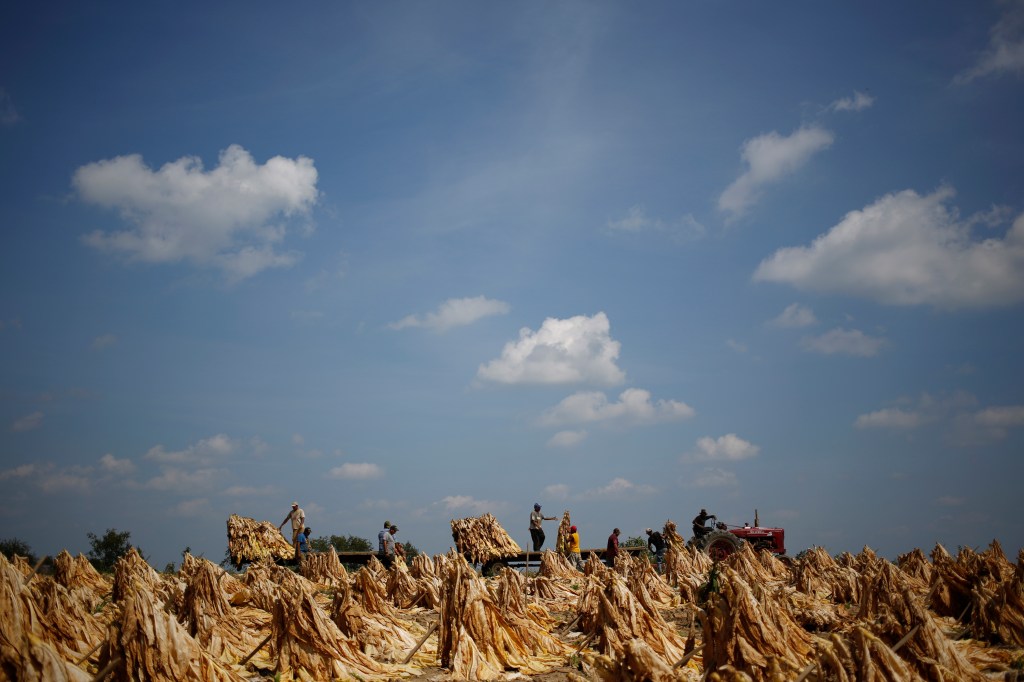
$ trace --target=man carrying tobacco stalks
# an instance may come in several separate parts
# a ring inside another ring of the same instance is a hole
[[[556,517],[546,517],[542,515],[540,503],[535,503],[533,510],[530,515],[530,524],[529,528],[533,544],[533,551],[539,552],[545,540],[545,534],[542,528],[542,521],[547,520],[556,520]]]

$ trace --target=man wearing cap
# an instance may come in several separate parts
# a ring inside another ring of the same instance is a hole
[[[570,532],[568,538],[569,561],[577,569],[582,570],[582,562],[580,546],[580,541],[577,527],[574,525],[570,527]]]
[[[384,537],[384,547],[382,561],[385,568],[390,568],[394,562],[396,554],[396,541],[394,537],[398,530],[398,526],[392,525],[388,530]]]
[[[532,511],[530,515],[530,524],[529,528],[533,544],[533,551],[538,552],[540,551],[545,539],[545,535],[542,526],[542,520],[555,520],[555,517],[546,517],[542,515],[540,503],[535,503]]]
[[[305,516],[304,512],[299,506],[298,502],[293,502],[291,511],[289,513],[279,526],[279,531],[283,529],[284,524],[291,520],[292,536],[292,542],[295,552],[295,559],[298,560],[300,555],[300,551],[299,534],[302,533],[305,526]]]

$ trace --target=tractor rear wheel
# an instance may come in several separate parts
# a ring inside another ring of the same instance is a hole
[[[740,549],[744,541],[733,534],[727,531],[716,530],[706,535],[703,539],[702,546],[705,552],[715,561],[722,561]]]

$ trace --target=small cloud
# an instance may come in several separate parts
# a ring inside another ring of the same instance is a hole
[[[978,78],[1005,73],[1024,74],[1024,3],[1019,0],[1011,0],[1004,3],[1006,10],[990,31],[989,42],[975,65],[957,74],[952,81],[957,85],[966,85]]]
[[[11,430],[15,432],[24,432],[34,430],[40,427],[43,421],[44,413],[38,411],[21,418],[15,421],[11,426]]]
[[[586,439],[588,434],[586,430],[573,431],[571,430],[565,430],[557,433],[549,439],[547,443],[548,447],[567,448],[571,448],[577,446]]]
[[[588,383],[611,385],[622,384],[626,375],[616,366],[621,344],[610,337],[610,323],[605,313],[600,312],[592,317],[581,315],[566,319],[547,318],[536,333],[526,327],[520,330],[519,340],[506,343],[501,357],[478,367],[477,378],[503,384],[555,384]]]
[[[223,491],[223,495],[231,497],[248,497],[269,496],[277,493],[277,489],[269,485],[260,487],[235,485],[227,488]]]
[[[178,503],[168,514],[174,516],[190,518],[204,515],[210,511],[210,504],[208,499],[202,498],[196,498],[198,499],[184,500]]]
[[[982,426],[994,428],[1007,428],[1024,426],[1024,405],[1012,405],[1010,406],[998,406],[986,408],[976,413],[974,417],[976,422]]]
[[[114,475],[121,476],[129,475],[136,470],[136,466],[129,458],[119,459],[108,452],[100,458],[100,469],[104,472]]]
[[[569,497],[569,486],[565,484],[555,484],[545,487],[542,492],[543,497],[559,500],[563,500]]]
[[[291,440],[294,445],[301,446],[305,443],[303,435],[298,433],[294,433],[291,437]]]
[[[383,469],[376,464],[372,463],[362,463],[346,462],[340,466],[331,469],[328,475],[332,478],[354,480],[361,480],[372,479],[381,477],[384,473]]]
[[[202,468],[192,471],[170,466],[164,466],[160,474],[151,478],[145,483],[145,487],[151,489],[169,491],[185,494],[210,487],[215,480],[228,472],[224,469]]]
[[[485,317],[509,313],[510,305],[502,301],[490,299],[483,296],[478,296],[471,298],[449,299],[442,303],[436,312],[429,313],[424,316],[410,315],[397,322],[389,324],[389,328],[397,330],[413,327],[422,327],[438,332],[443,332],[456,327],[467,326]]]
[[[631,388],[620,393],[618,402],[610,403],[603,392],[579,392],[564,399],[555,407],[545,413],[540,420],[542,424],[550,426],[554,425],[618,421],[630,424],[645,424],[683,420],[693,417],[695,413],[693,409],[684,403],[673,400],[660,400],[652,403],[650,392],[643,389]]]
[[[688,486],[696,488],[731,487],[737,485],[737,479],[734,472],[724,470],[716,468],[706,468],[688,480]]]
[[[224,458],[236,450],[237,444],[225,434],[218,434],[206,439],[203,439],[181,451],[167,451],[163,445],[154,446],[144,455],[145,459],[167,464],[171,463],[176,464],[192,463],[197,464],[208,464]]]
[[[957,507],[962,506],[966,503],[966,499],[962,497],[948,496],[937,498],[936,503],[941,506],[948,507]]]
[[[923,415],[918,412],[905,410],[897,408],[888,408],[857,416],[855,427],[859,429],[878,428],[913,429],[921,425],[924,420]]]
[[[6,470],[0,471],[0,481],[11,479],[24,478],[40,472],[37,465],[33,464],[25,464]]]
[[[746,345],[733,339],[727,339],[725,343],[729,348],[738,353],[744,354],[748,352],[748,349]]]
[[[496,510],[505,507],[504,503],[486,500],[479,500],[470,496],[460,495],[446,497],[431,506],[439,506],[448,512],[459,512],[467,510],[478,516],[487,513],[494,513]]]
[[[40,488],[45,492],[49,493],[66,491],[79,492],[88,492],[91,487],[91,483],[86,471],[70,470],[60,470],[42,475],[39,481]]]
[[[849,330],[842,328],[837,328],[816,337],[806,337],[801,340],[801,345],[804,350],[825,355],[833,355],[837,354],[861,357],[871,357],[876,356],[885,344],[885,339],[881,338],[868,336],[859,330]]]
[[[730,433],[716,439],[711,437],[703,437],[697,440],[695,451],[683,455],[680,461],[687,462],[712,461],[737,461],[751,458],[757,456],[760,451],[760,447],[740,438],[736,434]]]
[[[657,489],[652,486],[636,484],[624,478],[619,477],[614,479],[605,486],[599,488],[588,490],[580,495],[580,499],[620,499],[629,496],[639,495],[644,496],[650,495],[655,493]]]
[[[834,139],[833,133],[821,128],[812,126],[801,128],[785,138],[775,131],[747,140],[742,147],[740,154],[747,168],[718,198],[718,208],[727,213],[730,220],[742,217],[759,198],[763,188],[794,173],[807,163],[813,155],[831,146]]]
[[[873,96],[857,91],[855,91],[853,96],[839,99],[833,102],[829,105],[829,109],[833,111],[860,111],[872,106],[875,100]]]
[[[21,117],[14,104],[13,100],[4,88],[0,88],[0,125],[5,127],[12,126],[21,121]]]
[[[800,328],[810,326],[816,324],[817,320],[812,310],[797,303],[792,303],[784,309],[781,314],[768,323],[771,326],[781,328]]]
[[[692,214],[687,214],[674,221],[666,221],[659,218],[647,216],[645,208],[641,205],[634,205],[629,210],[626,216],[618,220],[609,220],[606,227],[613,232],[637,233],[642,232],[658,232],[668,234],[676,241],[692,241],[703,237],[706,232],[705,226],[695,219]]]
[[[97,351],[110,347],[116,344],[117,340],[116,336],[112,334],[106,334],[95,338],[92,342],[91,347],[92,350]]]

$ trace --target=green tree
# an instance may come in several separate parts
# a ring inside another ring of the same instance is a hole
[[[89,532],[87,536],[90,542],[91,548],[88,554],[89,560],[98,571],[105,572],[112,571],[116,561],[133,547],[129,541],[130,537],[130,531],[120,532],[111,528],[101,537]]]
[[[625,542],[621,543],[621,546],[628,547],[646,547],[648,544],[647,539],[640,536],[630,536]]]
[[[0,540],[0,551],[8,560],[12,560],[15,555],[24,556],[29,563],[33,564],[38,560],[27,543],[17,538],[8,539]]]
[[[414,557],[415,557],[422,553],[412,543],[408,542],[402,542],[406,554],[405,559],[407,564],[411,562]]]
[[[332,535],[328,538],[323,536],[309,540],[312,551],[321,552],[326,552],[333,546],[337,552],[368,552],[373,550],[373,544],[368,540],[352,535],[344,536]]]

